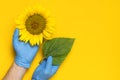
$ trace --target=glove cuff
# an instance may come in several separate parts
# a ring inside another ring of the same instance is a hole
[[[32,77],[32,80],[50,80],[48,79],[38,79],[37,76],[36,77]]]
[[[47,79],[31,79],[34,80],[49,80]]]
[[[16,56],[15,59],[15,63],[19,66],[26,68],[29,68],[30,66],[31,65],[27,62],[26,61],[26,60],[20,57]]]

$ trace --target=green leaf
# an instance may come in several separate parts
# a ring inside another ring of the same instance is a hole
[[[71,38],[56,38],[49,40],[44,43],[43,46],[43,53],[45,58],[49,57],[47,56],[52,56],[53,58],[53,65],[60,65],[63,61],[70,51],[72,47],[73,43],[75,39]]]

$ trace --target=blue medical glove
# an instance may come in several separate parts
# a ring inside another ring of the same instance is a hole
[[[58,69],[59,66],[52,66],[52,57],[50,56],[49,55],[48,59],[42,61],[42,62],[36,69],[32,77],[32,80],[47,80],[55,74]]]
[[[37,52],[39,47],[37,46],[30,46],[30,44],[28,43],[26,43],[19,41],[19,31],[17,28],[14,33],[13,40],[13,46],[15,50],[16,53],[15,62],[17,65],[25,68],[29,68],[31,63],[35,56]]]

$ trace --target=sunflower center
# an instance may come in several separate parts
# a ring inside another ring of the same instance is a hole
[[[31,22],[31,28],[36,29],[38,28],[39,24],[37,22],[33,22],[32,24]]]
[[[34,14],[30,16],[29,16],[26,21],[25,23],[27,31],[34,35],[40,35],[38,34],[42,33],[46,26],[46,20],[42,15],[38,14]]]

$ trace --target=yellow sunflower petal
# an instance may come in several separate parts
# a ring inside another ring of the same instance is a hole
[[[21,29],[25,29],[25,25],[20,25],[15,28]]]
[[[32,46],[36,44],[35,43],[33,36],[29,41]]]
[[[21,29],[20,28],[19,33],[20,36],[25,34],[27,32],[26,29]]]
[[[35,40],[35,42],[38,46],[39,44],[39,36],[37,35],[34,36]]]
[[[44,30],[50,33],[55,33],[55,28],[50,27],[52,28],[47,27],[49,28],[47,28]]]
[[[24,36],[20,36],[19,38],[21,41],[25,41],[25,37]]]
[[[51,34],[44,30],[43,33],[45,39],[51,39]]]

